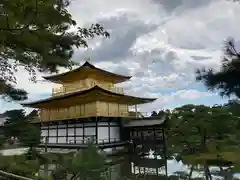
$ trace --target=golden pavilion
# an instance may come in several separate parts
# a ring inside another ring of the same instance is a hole
[[[22,104],[23,106],[35,108],[39,109],[39,117],[40,121],[37,123],[41,126],[42,145],[47,144],[48,147],[55,148],[71,147],[78,148],[85,147],[90,139],[98,145],[99,147],[111,149],[113,147],[123,146],[125,142],[123,140],[124,133],[122,129],[122,122],[126,119],[130,120],[134,118],[129,110],[129,107],[152,102],[157,99],[149,98],[144,98],[131,96],[124,93],[123,88],[117,87],[116,84],[130,80],[131,76],[125,76],[106,71],[96,67],[87,61],[83,65],[73,70],[63,73],[42,78],[51,82],[60,84],[61,88],[53,88],[51,97],[41,100]]]

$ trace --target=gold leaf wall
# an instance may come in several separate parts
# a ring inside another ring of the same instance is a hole
[[[64,120],[78,118],[82,118],[98,116],[113,117],[127,117],[128,115],[128,105],[124,104],[111,103],[107,102],[98,101],[86,104],[81,104],[76,106],[72,106],[67,108],[49,109],[42,109],[40,112],[40,119],[43,121]]]

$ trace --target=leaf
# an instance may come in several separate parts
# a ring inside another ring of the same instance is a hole
[[[9,99],[14,100],[25,100],[27,96],[27,92],[14,88],[16,87],[9,83],[16,83],[16,78],[20,79],[25,77],[17,77],[13,74],[21,67],[28,71],[32,81],[36,82],[36,71],[45,72],[47,73],[58,72],[59,67],[70,68],[77,63],[72,61],[71,58],[75,48],[82,47],[87,47],[87,41],[97,36],[109,37],[109,33],[99,24],[93,24],[88,28],[77,27],[76,22],[68,11],[70,0],[15,0],[14,2],[9,0],[0,1],[0,69],[0,93]],[[74,28],[78,30],[73,31],[69,31]]]

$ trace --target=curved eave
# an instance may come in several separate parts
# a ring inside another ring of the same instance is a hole
[[[65,106],[65,107],[69,106],[73,104],[82,104],[93,101],[118,102],[116,103],[123,104],[127,104],[132,105],[139,104],[143,104],[152,102],[156,100],[156,98],[145,98],[137,97],[121,94],[116,93],[103,89],[99,86],[95,86],[87,90],[75,92],[57,96],[33,102],[27,103],[22,103],[21,105],[28,107],[40,108],[47,107],[61,107]]]
[[[118,83],[123,82],[127,80],[131,79],[131,76],[125,76],[117,74],[98,68],[86,61],[83,65],[77,68],[67,72],[59,74],[48,76],[43,76],[44,79],[49,81],[56,82],[56,83],[60,81],[61,82],[63,77],[65,77],[70,74],[74,73],[79,72],[83,69],[86,68],[90,68],[99,72],[107,76],[110,76],[114,78],[117,84]]]

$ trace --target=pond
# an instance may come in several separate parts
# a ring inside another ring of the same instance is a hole
[[[118,160],[108,169],[110,180],[117,180],[121,177],[132,177],[129,179],[136,179],[134,178],[144,177],[144,179],[162,179],[175,180],[173,179],[179,180],[184,179],[189,180],[196,179],[194,180],[206,179],[205,175],[205,171],[204,167],[199,165],[194,167],[194,170],[191,171],[191,165],[186,165],[181,161],[177,161],[174,157],[166,161],[159,156],[161,155],[155,155],[154,151],[150,150],[148,153],[143,156],[140,156],[135,154],[131,154],[125,153],[127,154],[115,157],[113,158]],[[210,166],[209,169],[211,173],[211,178],[208,179],[210,180],[223,179],[227,174],[229,179],[240,178],[239,174],[229,172],[229,173],[221,174],[219,167],[215,166]],[[48,174],[50,175],[53,170],[55,169],[55,165],[48,165]],[[44,169],[43,167],[40,173],[43,173]],[[224,166],[222,169],[226,169]]]
[[[134,154],[126,153],[124,155],[112,156],[108,158],[108,162],[112,162],[112,164],[108,171],[109,172],[110,180],[117,180],[121,177],[131,177],[131,180],[138,176],[144,176],[144,179],[166,179],[166,173],[168,177],[167,179],[177,179],[179,180],[184,179],[188,180],[190,176],[190,179],[205,179],[205,171],[204,167],[199,165],[194,167],[194,169],[191,173],[191,165],[186,165],[181,161],[177,161],[176,156],[166,161],[162,159],[160,155],[156,155],[153,150],[151,150],[142,156]],[[224,174],[220,173],[220,169],[217,165],[213,165],[209,167],[211,174],[212,180],[223,179]],[[0,152],[6,156],[17,155],[22,154],[28,150],[25,148],[18,148],[20,149],[4,150]],[[226,173],[231,180],[235,178],[240,179],[240,175],[237,173],[233,173],[230,171]],[[55,165],[52,164],[47,167],[49,176],[54,169],[55,169]],[[45,168],[45,172],[43,166],[40,172],[41,173],[47,172]],[[222,169],[227,169],[223,167]]]

